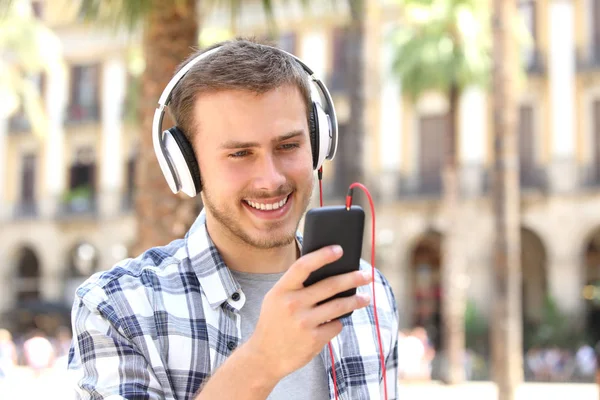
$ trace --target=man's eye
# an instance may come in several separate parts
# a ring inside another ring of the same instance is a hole
[[[244,150],[240,151],[230,154],[229,155],[230,158],[240,158],[245,156],[248,155],[248,151],[247,150]]]
[[[284,150],[291,150],[299,147],[299,144],[297,143],[287,143],[289,144],[284,144],[280,147]]]

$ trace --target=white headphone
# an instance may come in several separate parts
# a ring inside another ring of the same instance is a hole
[[[223,45],[219,45],[197,56],[179,70],[168,83],[160,97],[154,115],[152,128],[153,142],[155,153],[162,171],[172,192],[177,193],[181,191],[191,197],[196,196],[202,189],[199,167],[192,146],[185,136],[181,129],[176,126],[162,132],[162,121],[164,116],[165,108],[170,102],[172,91],[177,84],[194,65],[218,51]],[[333,159],[337,151],[338,133],[338,126],[333,102],[329,92],[326,87],[319,79],[315,77],[313,71],[297,57],[280,49],[275,49],[286,54],[299,63],[308,75],[310,82],[317,90],[325,105],[311,97],[311,109],[309,113],[309,131],[311,143],[314,169],[319,169],[324,161]]]

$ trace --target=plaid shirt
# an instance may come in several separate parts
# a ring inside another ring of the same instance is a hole
[[[152,248],[135,259],[124,260],[108,271],[95,274],[77,289],[72,313],[73,343],[69,355],[68,368],[76,388],[78,398],[91,399],[192,399],[202,385],[241,342],[240,319],[239,311],[245,300],[239,284],[235,281],[207,233],[203,211],[185,237],[162,247]],[[383,387],[378,345],[372,305],[354,312],[350,318],[343,319],[343,331],[331,341],[334,352],[337,383],[340,399],[382,399]],[[383,276],[376,273],[376,294],[378,302],[378,313],[385,359],[389,399],[397,399],[397,352],[398,314],[391,288]],[[330,398],[334,398],[330,355],[326,345],[320,355],[328,375]],[[359,291],[372,291],[369,285],[358,288]],[[371,268],[366,262],[360,268]]]

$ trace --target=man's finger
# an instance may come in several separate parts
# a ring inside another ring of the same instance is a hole
[[[327,246],[313,252],[307,254],[299,258],[288,270],[282,277],[277,284],[277,286],[293,290],[303,288],[303,284],[312,272],[327,264],[334,262],[342,256],[343,251],[340,245],[333,245],[331,246]]]
[[[303,295],[314,304],[327,299],[339,293],[371,283],[371,271],[367,270],[360,270],[329,277],[313,284],[308,287],[303,291]]]
[[[332,320],[317,327],[318,333],[321,340],[325,343],[329,342],[343,330],[343,323],[339,320]]]
[[[345,314],[356,310],[365,307],[370,304],[370,296],[368,293],[360,292],[353,296],[334,299],[315,307],[311,312],[311,321],[316,324],[321,324],[325,322],[334,320]]]

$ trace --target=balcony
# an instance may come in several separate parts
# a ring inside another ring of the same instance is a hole
[[[20,133],[27,132],[31,131],[31,125],[29,121],[25,115],[21,114],[17,114],[12,116],[9,120],[8,125],[8,131],[12,133]]]
[[[577,54],[577,58],[576,63],[577,71],[581,72],[585,72],[592,71],[600,69],[600,45],[592,45],[587,48],[583,49],[578,49]]]
[[[545,190],[548,185],[547,172],[545,168],[536,166],[530,167],[524,166],[520,166],[519,171],[519,180],[520,188],[525,191],[530,190]]]
[[[600,163],[591,163],[586,165],[580,166],[579,170],[579,174],[578,178],[580,187],[587,189],[592,189],[600,187]]]
[[[67,113],[67,118],[65,122],[73,124],[89,122],[96,122],[100,120],[99,104],[86,105],[76,104],[71,104],[68,108]]]
[[[129,190],[124,193],[123,194],[121,198],[121,211],[126,214],[129,213],[133,212],[135,208],[135,193],[131,190]]]
[[[442,193],[442,178],[441,171],[435,172],[422,172],[412,175],[402,176],[399,178],[398,191],[399,198],[408,200],[413,199],[436,199],[441,197]]]
[[[90,188],[86,187],[78,187],[66,192],[60,202],[57,212],[57,216],[59,219],[79,217],[96,217],[98,214],[96,196]]]
[[[523,56],[523,60],[525,71],[530,75],[542,75],[546,74],[546,56],[538,47],[526,51]]]
[[[22,200],[15,204],[13,208],[13,218],[18,220],[25,219],[32,219],[38,217],[38,209],[36,201],[32,199],[28,199],[26,200]]]
[[[337,70],[327,75],[326,85],[328,89],[332,94],[345,93],[347,89],[346,84],[346,71],[342,70]]]

